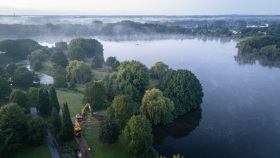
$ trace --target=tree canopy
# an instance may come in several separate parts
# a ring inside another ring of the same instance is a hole
[[[164,96],[168,98],[174,102],[175,108],[172,114],[176,117],[175,118],[180,115],[182,115],[188,112],[193,109],[198,108],[202,102],[203,93],[201,84],[194,74],[191,71],[187,70],[173,70],[166,74],[165,77],[159,83],[158,88],[162,91]]]
[[[150,76],[148,68],[145,65],[138,61],[133,60],[131,61],[125,61],[121,63],[119,68],[119,72],[117,76],[120,81],[120,85],[122,88],[122,89],[126,86],[130,84],[137,88],[139,90],[141,98],[144,95],[146,88],[148,85]]]
[[[135,114],[136,114],[138,106],[132,99],[131,96],[127,95],[119,95],[121,96],[116,96],[113,101],[113,104],[107,110],[107,112],[109,116],[109,118],[115,118],[116,120],[116,121],[121,128],[122,129],[124,128],[131,116],[132,116]]]
[[[6,96],[10,96],[8,95],[10,94],[12,90],[10,85],[8,81],[4,77],[0,76],[0,99]]]
[[[68,50],[67,46],[67,42],[59,41],[61,42],[55,42],[55,49],[59,51],[64,51]]]
[[[88,83],[87,82],[84,94],[83,102],[85,103],[89,103],[93,109],[100,109],[104,107],[105,106],[106,92],[105,88],[102,82],[100,81],[92,81]]]
[[[17,85],[18,86],[25,87],[29,87],[40,84],[40,80],[38,76],[39,75],[37,75],[33,72],[28,70],[28,69],[24,67],[19,67],[21,68],[16,69],[12,77],[13,84]]]
[[[86,58],[90,58],[94,56],[103,56],[103,45],[98,41],[94,39],[76,38],[71,40],[68,46],[69,52],[69,56],[71,60],[83,60]]]
[[[41,145],[47,136],[47,125],[44,120],[43,118],[39,117],[34,117],[36,118],[31,118],[31,119],[28,123],[28,135],[29,143],[34,146],[38,146]]]
[[[150,120],[155,125],[162,122],[163,118],[166,114],[171,113],[174,109],[174,103],[169,99],[163,96],[162,92],[160,90],[156,89],[151,89],[153,90],[147,90],[142,100],[142,104],[140,107],[140,114],[146,116],[146,118]]]
[[[143,154],[147,153],[150,148],[152,147],[153,141],[153,135],[151,134],[152,130],[152,127],[149,121],[144,117],[140,115],[135,116],[135,115],[131,117],[123,131],[124,138],[127,146],[126,147],[128,151],[132,154],[137,156]]]
[[[112,56],[110,56],[106,59],[106,63],[108,66],[112,66],[112,65],[116,60],[117,62],[117,58]]]
[[[94,68],[102,68],[102,64],[103,60],[102,58],[98,56],[94,56],[92,60],[91,67]]]
[[[75,61],[70,61],[68,66],[66,67],[67,75],[66,77],[69,82],[71,79],[74,80],[75,83],[85,83],[89,82],[92,78],[92,74],[91,69],[89,65],[82,61],[81,61],[73,60]]]
[[[8,76],[12,76],[15,71],[17,68],[17,67],[14,63],[10,62],[12,63],[8,64],[7,68],[6,66],[6,71],[8,75]]]
[[[150,69],[151,75],[152,78],[161,79],[165,76],[164,75],[168,73],[169,67],[169,66],[165,64],[161,61],[160,62],[156,62],[154,66]]]
[[[15,103],[10,103],[10,104],[2,106],[1,105],[0,114],[0,155],[3,155],[8,153],[18,148],[21,144],[23,140],[27,133],[27,117],[24,113],[22,108]]]
[[[101,126],[99,134],[99,141],[104,144],[109,144],[107,145],[115,144],[118,140],[118,136],[120,135],[120,131],[118,125],[113,121],[109,121],[111,120],[107,121],[101,124]]]
[[[55,87],[50,87],[49,100],[50,109],[54,108],[52,107],[56,108],[56,109],[59,114],[60,108],[56,92],[54,88]]]
[[[68,64],[68,60],[66,55],[62,52],[55,52],[51,55],[50,60],[51,62],[56,64],[57,66],[59,65],[65,68]]]
[[[31,113],[30,112],[30,108],[29,101],[27,95],[21,90],[17,89],[15,90],[10,94],[9,101],[11,103],[17,103],[20,107],[24,108],[24,112],[27,114]]]
[[[32,87],[28,89],[27,94],[30,106],[32,107],[36,107],[38,103],[39,92],[39,88]]]

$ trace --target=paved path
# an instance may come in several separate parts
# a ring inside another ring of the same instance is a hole
[[[51,133],[48,131],[48,135],[46,139],[46,143],[47,143],[49,150],[52,156],[52,158],[60,158],[60,156],[57,150],[57,148],[54,142],[54,139]],[[37,111],[36,108],[32,107],[31,109],[30,107],[30,113],[31,117],[38,117]]]

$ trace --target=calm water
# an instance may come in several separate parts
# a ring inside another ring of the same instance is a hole
[[[206,41],[195,39],[188,40],[171,40],[119,42],[100,41],[104,46],[104,51],[105,59],[109,56],[116,56],[121,61],[134,59],[142,62],[149,68],[157,61],[162,61],[174,69],[189,69],[195,74],[202,84],[204,93],[203,101],[201,108],[188,115],[181,117],[172,124],[166,127],[153,127],[154,136],[154,147],[162,155],[169,157],[174,154],[178,154],[189,157],[280,157],[280,68],[263,67],[256,61],[247,61],[240,58],[235,58],[237,51],[235,47],[238,41],[219,40],[215,39]]]

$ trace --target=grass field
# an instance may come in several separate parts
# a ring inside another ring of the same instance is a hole
[[[72,117],[77,115],[75,114],[79,114],[84,105],[82,104],[82,100],[84,96],[82,93],[71,91],[66,91],[56,90],[57,94],[58,100],[60,104],[61,110],[63,107],[63,103],[66,102],[68,103],[68,105],[70,112],[70,116]]]
[[[83,128],[83,135],[86,140],[89,147],[90,149],[91,147],[91,153],[92,157],[98,158],[102,158],[111,157],[118,158],[129,157],[129,155],[125,150],[125,146],[122,136],[120,139],[117,144],[115,144],[110,146],[104,145],[99,142],[98,141],[99,130],[100,128],[98,123],[96,123],[94,124],[88,125]]]
[[[23,146],[14,152],[14,154],[9,157],[14,158],[50,158],[52,157],[47,145],[45,141],[41,146],[37,147],[27,146]]]

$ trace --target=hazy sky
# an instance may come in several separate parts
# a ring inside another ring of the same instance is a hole
[[[280,14],[280,0],[0,0],[0,15],[25,14],[25,15],[32,14],[52,14],[73,15],[77,14],[82,15],[130,15],[207,15],[230,14]]]

